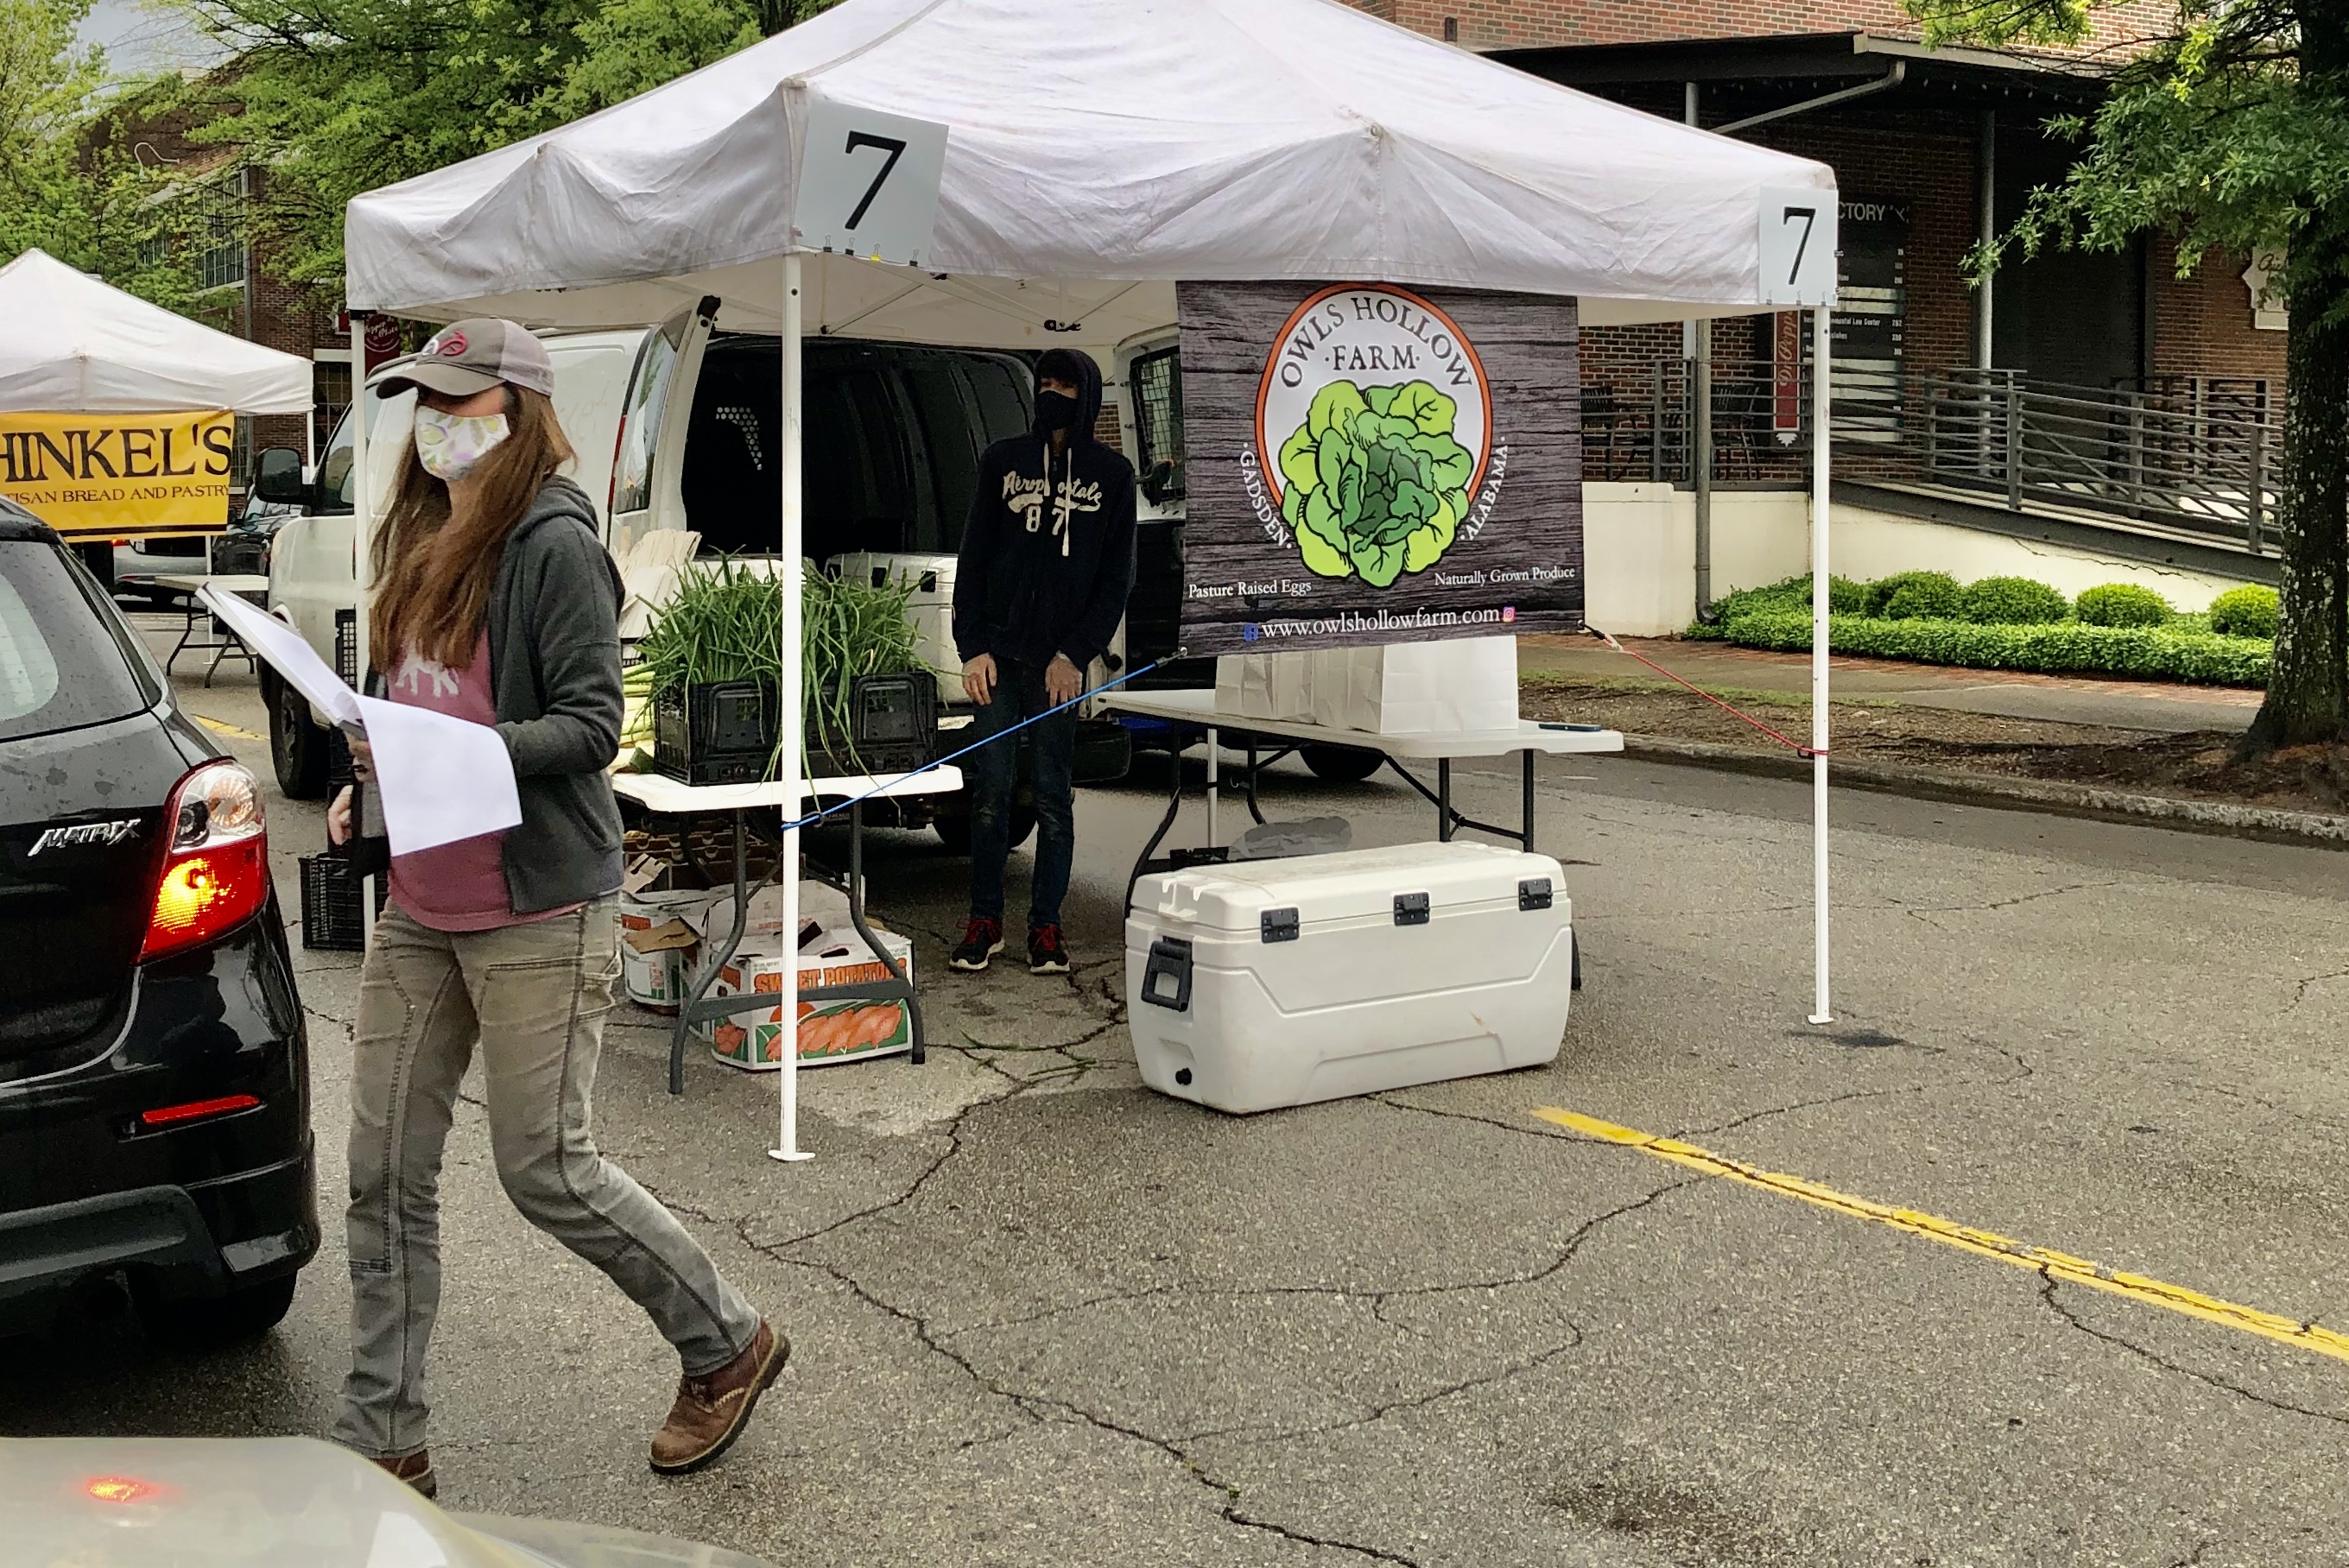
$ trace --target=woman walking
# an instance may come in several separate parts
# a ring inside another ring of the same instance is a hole
[[[496,727],[512,755],[523,810],[519,826],[392,860],[389,895],[363,967],[355,1049],[347,1234],[353,1290],[353,1357],[335,1436],[429,1496],[437,1489],[426,1442],[425,1357],[440,1296],[438,1179],[459,1086],[479,1040],[496,1166],[505,1191],[524,1217],[608,1274],[647,1313],[681,1356],[683,1374],[673,1408],[650,1445],[655,1471],[683,1474],[716,1460],[734,1439],[790,1354],[786,1339],[750,1307],[672,1214],[595,1149],[589,1120],[602,1030],[618,971],[614,899],[621,881],[621,826],[605,770],[616,754],[623,702],[616,625],[621,586],[585,494],[556,471],[574,456],[554,416],[554,366],[542,344],[512,322],[478,318],[446,327],[380,391],[418,390],[415,443],[375,545],[369,634],[384,696]],[[351,797],[346,789],[328,813],[331,838],[348,839]],[[355,769],[365,780],[372,758],[355,742]]]

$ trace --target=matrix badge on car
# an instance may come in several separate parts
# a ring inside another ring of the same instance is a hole
[[[140,824],[135,818],[109,821],[49,827],[41,833],[27,852],[27,859],[53,850],[94,846],[111,847],[126,841],[137,832]]]

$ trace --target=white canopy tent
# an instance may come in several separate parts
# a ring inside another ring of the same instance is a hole
[[[1356,279],[1577,296],[1584,323],[1608,325],[1754,314],[1778,298],[1764,276],[1763,203],[1771,193],[1816,191],[1832,222],[1834,176],[1826,166],[1721,138],[1576,93],[1383,22],[1335,0],[853,0],[715,65],[555,131],[356,199],[346,214],[349,304],[434,320],[497,314],[538,325],[584,327],[657,321],[715,295],[722,328],[781,333],[784,346],[782,453],[786,650],[796,647],[801,539],[799,346],[804,332],[996,348],[1116,343],[1174,323],[1176,281]],[[809,127],[862,113],[944,125],[934,216],[907,267],[821,250],[841,225],[814,210]],[[1817,1016],[1826,1016],[1824,761],[1820,761]],[[785,1071],[781,1156],[795,1153],[792,1073]],[[1826,531],[1816,524],[1814,555],[1824,628]],[[784,733],[800,727],[796,681],[784,681]],[[1826,747],[1822,640],[1814,744]],[[1825,410],[1825,314],[1813,332]],[[1825,418],[1819,418],[1817,496],[1826,499]]]
[[[57,413],[147,413],[222,410],[249,414],[308,414],[314,403],[313,367],[307,360],[225,335],[110,286],[35,249],[0,268],[0,317],[11,325],[0,340],[0,411]]]

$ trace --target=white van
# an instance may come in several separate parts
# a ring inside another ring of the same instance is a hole
[[[691,528],[701,534],[701,553],[771,554],[781,531],[779,477],[771,469],[780,426],[780,344],[775,336],[714,333],[710,301],[657,327],[549,335],[557,415],[578,455],[573,476],[595,501],[607,548],[622,561],[648,531]],[[912,576],[926,588],[916,615],[932,662],[957,668],[944,626],[957,551],[984,448],[1031,423],[1031,359],[1011,353],[810,337],[804,345],[805,552],[812,564]],[[1092,673],[1095,682],[1174,651],[1180,604],[1182,476],[1179,379],[1172,328],[1096,356],[1105,365],[1104,424],[1141,474],[1136,582],[1120,638]],[[272,500],[302,500],[311,513],[285,524],[272,545],[269,606],[347,677],[354,674],[356,603],[350,429],[347,415],[330,442],[314,482]],[[303,697],[263,670],[278,782],[294,798],[318,798],[326,789],[329,738]],[[1076,774],[1080,783],[1121,778],[1131,757],[1131,736],[1123,723],[1096,715],[1081,724]],[[968,810],[960,796],[905,800],[908,826],[933,820],[948,844],[967,842]],[[1141,685],[1212,686],[1209,661],[1154,670]],[[942,727],[959,733],[969,721],[958,687],[941,686]]]

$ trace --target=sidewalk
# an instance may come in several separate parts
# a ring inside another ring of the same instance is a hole
[[[1889,700],[1913,707],[2164,734],[2203,730],[2239,731],[2247,727],[2261,704],[2261,693],[2237,688],[1958,668],[1838,655],[1830,660],[1832,694],[1838,699]],[[1808,655],[1749,649],[1701,641],[1622,638],[1621,643],[1700,687],[1778,693],[1806,702],[1811,683]],[[1520,671],[1607,685],[1662,685],[1662,676],[1591,637],[1531,634],[1518,638]]]

